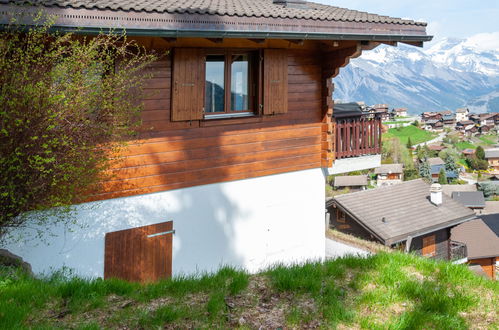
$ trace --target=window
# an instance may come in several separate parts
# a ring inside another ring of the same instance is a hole
[[[345,212],[341,211],[342,210],[337,209],[337,222],[342,223],[346,223],[346,216]]]
[[[288,61],[287,51],[282,49],[270,49],[249,51],[187,48],[178,48],[174,50],[173,67],[171,121],[187,121],[239,116],[249,116],[254,114],[265,115],[273,115],[287,113],[288,107],[288,91],[287,87]]]
[[[429,236],[423,237],[422,241],[423,241],[422,251],[422,255],[424,256],[431,257],[436,255],[435,236],[436,235],[431,235]]]
[[[257,67],[254,63],[255,54],[250,52],[230,52],[228,51],[223,54],[212,54],[206,55],[205,64],[205,99],[204,110],[206,118],[214,114],[252,114],[255,95],[254,90],[251,90],[252,83],[251,78],[255,73],[254,67]]]

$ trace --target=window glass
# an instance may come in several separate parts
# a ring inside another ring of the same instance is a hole
[[[224,112],[224,101],[225,97],[224,82],[224,65],[225,67],[224,55],[208,55],[206,58],[206,70],[205,77],[206,75],[205,92],[205,112]]]
[[[248,72],[249,68],[249,60],[248,55],[235,55],[232,57],[231,72],[231,111],[243,111],[249,109],[249,97],[248,99],[249,91],[249,76]]]

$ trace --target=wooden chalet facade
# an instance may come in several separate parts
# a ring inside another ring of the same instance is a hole
[[[0,24],[5,24],[22,13],[35,13],[41,10],[55,18],[55,27],[62,31],[91,34],[111,29],[126,31],[127,36],[148,49],[166,55],[150,67],[155,76],[147,83],[140,137],[129,145],[114,169],[117,178],[104,184],[104,188],[93,197],[98,201],[90,211],[79,205],[78,219],[92,228],[88,233],[78,232],[68,234],[74,246],[62,259],[59,240],[39,249],[36,256],[30,254],[27,245],[12,245],[12,249],[34,265],[35,272],[66,265],[87,276],[112,276],[143,281],[184,273],[215,270],[220,264],[227,263],[255,271],[275,262],[291,262],[324,258],[323,210],[324,179],[321,169],[333,167],[334,159],[380,153],[381,130],[378,118],[335,122],[332,79],[350,59],[383,43],[395,44],[401,42],[419,46],[431,39],[425,32],[426,24],[299,1],[246,0],[206,2],[199,9],[196,1],[164,1],[159,4],[144,2],[121,3],[102,1],[39,1],[37,6],[18,6],[22,1],[5,1],[0,4]],[[154,257],[162,262],[140,263],[136,271],[125,271],[119,268],[132,260],[141,260],[158,247],[166,247],[169,255]],[[28,15],[18,22],[30,24]],[[260,240],[260,247],[254,248],[254,239]],[[62,228],[54,228],[60,235]]]

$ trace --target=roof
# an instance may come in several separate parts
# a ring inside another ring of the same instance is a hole
[[[452,194],[452,199],[453,199],[468,207],[475,207],[484,208],[485,206],[485,202],[484,195],[482,191],[454,191]]]
[[[443,120],[455,120],[455,116],[452,114],[446,114],[443,116]]]
[[[367,175],[357,175],[355,176],[339,176],[335,177],[334,184],[335,187],[340,187],[347,186],[345,187],[352,186],[367,186],[368,184],[367,179]]]
[[[402,173],[403,171],[403,164],[382,164],[380,167],[376,168],[374,173],[377,174],[383,174],[398,173]]]
[[[37,7],[43,7],[49,15],[59,14],[55,25],[66,27],[84,27],[88,29],[106,28],[127,29],[127,34],[147,35],[145,31],[174,31],[170,35],[177,37],[190,36],[195,31],[217,31],[225,38],[238,37],[227,32],[239,32],[239,35],[249,35],[253,38],[267,33],[265,38],[279,38],[268,33],[269,32],[279,33],[281,37],[295,33],[301,33],[308,39],[331,39],[331,34],[342,36],[344,40],[376,40],[365,36],[384,36],[381,40],[395,40],[405,42],[417,42],[428,41],[432,38],[426,35],[426,23],[364,12],[310,2],[294,0],[285,5],[285,1],[259,0],[123,0],[0,0],[0,10],[7,5],[31,5],[32,12],[38,12]],[[29,6],[22,9],[11,7],[11,11],[29,11]],[[0,23],[8,24],[7,20],[0,21]],[[321,38],[319,34],[330,34]],[[296,25],[296,20],[304,22]],[[60,15],[62,10],[65,15]],[[188,29],[193,30],[188,34]]]
[[[475,259],[499,256],[499,238],[498,236],[499,214],[492,215],[483,215],[478,219],[463,223],[451,229],[451,240],[465,243],[467,246],[468,259]]]
[[[303,1],[305,5],[293,6],[287,6],[280,4],[274,4],[272,0],[186,0],[180,1],[174,0],[57,0],[0,0],[0,3],[25,4],[34,4],[48,7],[71,8],[80,8],[102,10],[126,11],[188,14],[248,17],[263,17],[308,19],[334,21],[343,21],[398,24],[427,26],[426,23],[380,15],[310,2]]]
[[[468,149],[465,149],[461,152],[464,154],[473,154],[477,151],[474,149],[466,148]]]
[[[470,111],[466,108],[458,108],[456,111],[456,113],[465,113]]]
[[[499,213],[499,201],[486,201],[485,203],[485,207],[482,211],[481,209],[481,214],[490,214]]]
[[[442,165],[446,163],[439,157],[434,157],[432,158],[428,158],[427,160],[430,166],[437,165]]]
[[[469,120],[464,120],[466,121],[460,121],[456,123],[459,125],[463,125],[461,126],[470,125],[474,125],[475,123],[473,121]]]
[[[474,212],[445,195],[441,196],[443,203],[437,207],[429,201],[430,185],[422,180],[422,179],[403,182],[396,185],[346,194],[334,197],[333,201],[353,218],[387,245],[406,240],[408,236],[417,237],[443,228],[447,228],[475,217]],[[381,221],[385,217],[385,222]]]
[[[485,149],[485,158],[499,158],[499,148],[494,148],[492,149]]]
[[[457,185],[445,184],[447,185],[442,185],[442,187],[443,193],[450,197],[452,197],[452,193],[455,192],[463,192],[467,191],[468,192],[473,191],[477,191],[477,187],[473,184]]]
[[[432,119],[431,120],[427,120],[426,119],[425,124],[429,124],[429,125],[438,123],[439,121],[440,120]]]

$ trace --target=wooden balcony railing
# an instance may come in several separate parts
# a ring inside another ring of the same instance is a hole
[[[367,116],[355,116],[357,117],[335,118],[335,133],[336,159],[361,156],[366,155],[381,154],[381,117],[368,118]]]
[[[450,244],[450,259],[451,261],[463,259],[467,257],[467,247],[465,243],[463,243],[456,241],[452,241],[451,239]]]

